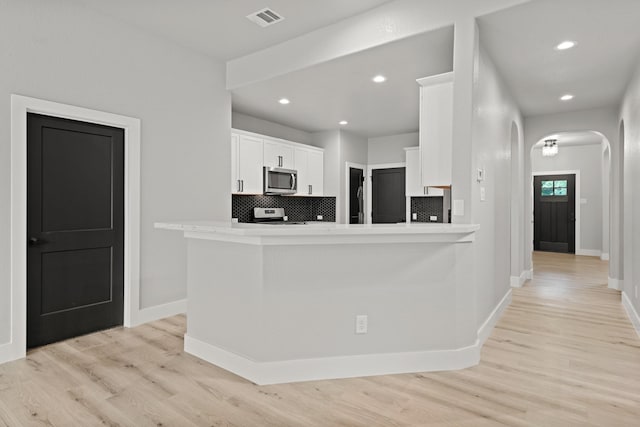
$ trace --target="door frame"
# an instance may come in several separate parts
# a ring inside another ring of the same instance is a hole
[[[372,184],[372,173],[374,169],[381,169],[402,168],[402,167],[406,168],[406,162],[401,162],[397,163],[392,163],[378,164],[368,165],[365,180],[367,183]],[[366,199],[366,204],[365,223],[368,224],[372,223],[372,185],[367,185]],[[405,211],[406,209],[406,203],[405,205]]]
[[[367,197],[367,193],[369,185],[367,183],[367,165],[351,162],[346,161],[345,164],[345,199],[344,197],[345,205],[344,209],[345,215],[345,224],[349,224],[350,212],[350,168],[362,169],[364,177],[363,188],[363,196],[367,200],[364,200],[364,206],[366,206],[369,199],[369,197]],[[367,213],[364,211],[365,219],[364,223],[367,223]]]
[[[137,324],[139,316],[139,302],[140,280],[139,268],[140,260],[140,134],[141,123],[139,119],[13,94],[11,98],[11,269],[11,337],[9,343],[0,347],[0,363],[23,358],[26,354],[27,229],[27,113],[34,113],[110,126],[124,129],[125,159],[125,173],[124,206],[125,212],[124,249],[124,327],[131,327]]]
[[[589,256],[593,255],[588,251],[583,251],[581,247],[581,213],[580,209],[581,205],[581,189],[580,170],[566,170],[564,171],[549,171],[533,172],[531,181],[533,197],[536,197],[534,185],[534,179],[536,176],[557,175],[575,175],[575,218],[576,216],[575,225],[575,255]],[[534,236],[534,226],[535,217],[533,216],[534,200],[532,200],[532,216],[534,219],[531,223],[531,236]]]

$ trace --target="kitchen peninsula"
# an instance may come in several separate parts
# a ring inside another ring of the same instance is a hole
[[[465,368],[478,363],[481,345],[476,320],[473,244],[478,225],[462,224],[377,224],[349,225],[326,223],[302,225],[267,225],[213,222],[156,223],[156,228],[181,231],[188,240],[188,300],[185,351],[259,384],[268,384],[310,380]]]

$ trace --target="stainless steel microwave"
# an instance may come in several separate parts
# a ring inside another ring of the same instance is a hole
[[[263,193],[266,195],[276,195],[295,194],[297,191],[297,171],[294,170],[270,167],[264,167]]]

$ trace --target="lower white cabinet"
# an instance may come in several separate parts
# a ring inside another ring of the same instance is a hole
[[[324,154],[322,150],[305,147],[296,147],[294,156],[295,158],[294,166],[298,173],[298,187],[297,195],[304,195],[323,196],[324,161]]]
[[[421,182],[420,157],[420,152],[418,147],[405,148],[406,158],[406,197],[443,196],[444,194],[444,190],[439,188],[429,187],[423,186]]]
[[[263,143],[262,139],[240,134],[232,134],[231,138],[232,150],[232,173],[231,192],[243,194],[262,194],[263,190]]]

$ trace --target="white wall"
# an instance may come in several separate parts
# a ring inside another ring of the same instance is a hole
[[[580,204],[580,230],[575,231],[580,233],[580,246],[576,248],[576,253],[580,254],[580,250],[601,253],[603,246],[602,226],[603,216],[602,202],[603,198],[602,183],[602,166],[603,156],[601,144],[559,146],[559,151],[557,155],[552,157],[543,157],[541,147],[534,148],[532,152],[532,173],[540,172],[576,170],[580,171],[580,199],[586,200],[586,204],[577,199]]]
[[[340,132],[337,130],[321,132],[312,134],[312,145],[320,147],[324,149],[324,196],[337,196],[336,200],[338,212],[340,212],[340,202],[339,197],[341,189],[340,186],[341,181],[340,160],[341,156],[340,137]]]
[[[232,128],[256,133],[282,139],[305,144],[312,144],[312,135],[307,132],[280,124],[233,111],[232,114]]]
[[[0,343],[9,341],[10,241],[10,94],[17,94],[139,118],[142,126],[141,191],[141,307],[148,307],[185,298],[185,241],[180,235],[153,229],[154,221],[205,218],[229,219],[230,135],[231,114],[230,97],[225,88],[225,66],[165,41],[152,37],[102,15],[91,12],[75,2],[38,0],[0,1],[0,100],[0,244]]]
[[[615,280],[623,280],[622,225],[620,220],[622,198],[620,192],[622,181],[620,176],[621,166],[621,153],[618,141],[617,109],[613,107],[603,108],[548,115],[533,116],[525,118],[525,179],[523,191],[525,195],[525,223],[530,224],[532,220],[533,205],[532,207],[531,149],[538,141],[547,136],[564,132],[573,132],[594,131],[603,135],[610,144],[611,153],[611,179],[609,183],[610,211],[610,248],[609,278]],[[525,228],[525,245],[527,245],[526,268],[531,269],[531,256],[533,236],[531,226]]]
[[[623,291],[634,307],[636,311],[640,313],[640,259],[640,186],[636,183],[640,182],[640,64],[626,92],[619,117],[620,122],[624,122],[624,286]]]
[[[414,147],[419,145],[419,132],[369,138],[368,141],[368,165],[391,163],[402,163],[406,161],[406,157],[404,147]]]
[[[522,129],[522,120],[519,110],[492,61],[484,49],[480,48],[476,64],[477,80],[475,86],[473,107],[472,170],[485,169],[485,180],[479,183],[474,180],[471,186],[471,221],[480,224],[480,229],[477,234],[475,271],[478,306],[477,319],[480,326],[510,289],[511,264],[511,167],[512,123],[516,124],[518,129]],[[480,193],[482,186],[485,190],[486,200],[481,202]],[[519,135],[520,142],[523,136]]]

